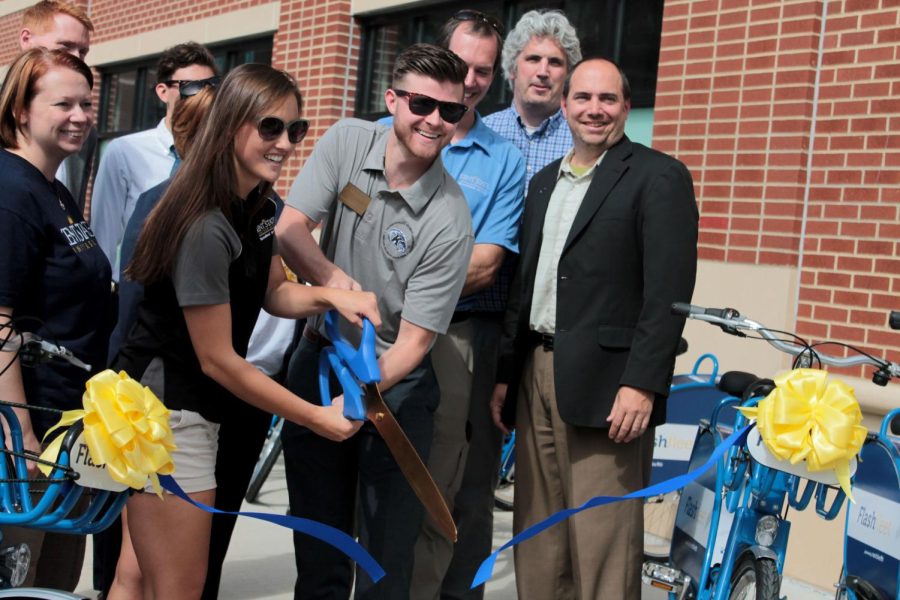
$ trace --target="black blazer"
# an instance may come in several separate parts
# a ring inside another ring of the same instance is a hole
[[[697,254],[698,214],[691,176],[686,167],[674,158],[624,138],[608,151],[595,173],[568,235],[558,264],[556,334],[554,341],[554,374],[558,407],[563,420],[572,425],[608,428],[607,419],[619,386],[626,385],[652,391],[656,397],[650,425],[660,425],[665,419],[665,407],[684,319],[670,315],[672,302],[690,302],[695,282]],[[509,304],[505,319],[498,381],[510,383],[503,419],[510,426],[523,365],[535,342],[529,323],[536,271],[548,203],[556,183],[561,159],[541,170],[530,183],[520,236],[520,261],[511,285]]]

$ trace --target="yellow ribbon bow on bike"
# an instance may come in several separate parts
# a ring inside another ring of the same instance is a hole
[[[868,432],[861,424],[862,414],[852,388],[839,380],[826,381],[828,373],[823,370],[805,368],[792,370],[775,378],[776,388],[755,407],[743,407],[739,409],[746,417],[755,417],[758,429],[767,449],[778,458],[796,464],[805,459],[809,472],[833,470],[842,489],[852,501],[850,485],[850,461],[859,453]]]
[[[170,452],[176,448],[168,420],[169,412],[151,390],[129,377],[124,371],[116,373],[108,368],[88,380],[83,398],[84,410],[64,411],[59,423],[49,430],[45,437],[58,428],[67,426],[83,418],[84,438],[89,450],[91,459],[95,464],[104,465],[111,479],[136,489],[143,489],[149,476],[156,494],[162,496],[157,474],[169,475],[175,471]],[[57,458],[64,435],[59,435],[40,456],[51,461]],[[49,475],[50,467],[40,465],[45,475]]]

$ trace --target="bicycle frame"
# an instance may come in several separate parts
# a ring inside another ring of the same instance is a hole
[[[889,434],[890,423],[895,418],[900,418],[900,408],[891,411],[884,418],[878,434],[870,434],[860,454],[861,459],[853,484],[854,503],[848,508],[845,526],[844,551],[844,573],[840,581],[838,594],[844,593],[849,600],[871,600],[873,590],[887,599],[900,597],[900,488],[900,439]]]

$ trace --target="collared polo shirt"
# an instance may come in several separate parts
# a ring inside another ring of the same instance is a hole
[[[441,154],[446,170],[462,189],[470,209],[475,244],[494,244],[514,253],[518,253],[518,235],[524,203],[525,163],[521,153],[509,142],[486,125],[480,115],[475,113],[475,122],[464,138],[445,147]],[[505,297],[498,294],[492,286],[460,300],[457,310],[505,311]],[[378,122],[390,126],[392,117],[384,117]]]
[[[117,281],[121,268],[119,261],[119,250],[127,223],[141,194],[165,180],[170,176],[175,161],[173,136],[162,119],[156,128],[116,138],[109,143],[100,162],[94,183],[91,201],[91,227],[95,233],[97,241],[113,267],[113,278]]]
[[[579,175],[574,172],[570,163],[574,151],[569,151],[560,165],[557,182],[549,201],[542,231],[542,241],[536,271],[529,325],[531,329],[542,333],[555,334],[556,325],[557,285],[557,273],[559,260],[573,222],[589,187],[595,170],[605,155],[605,151],[588,170]]]
[[[396,340],[401,318],[438,334],[446,332],[465,279],[473,242],[471,218],[465,196],[446,171],[440,158],[408,189],[390,190],[384,172],[385,152],[390,130],[386,126],[357,119],[345,119],[332,126],[319,141],[291,188],[287,202],[312,220],[323,224],[323,232],[333,227],[329,248],[323,249],[334,263],[367,290],[376,293],[382,321],[377,343],[379,356]],[[370,197],[371,201],[361,217],[339,200],[339,195],[349,181]],[[355,343],[359,340],[359,329],[344,323],[343,335]],[[333,204],[336,208],[333,224],[326,222]],[[325,334],[322,318],[312,322]]]
[[[563,156],[573,145],[572,135],[561,110],[544,120],[534,133],[529,134],[521,117],[517,112],[514,105],[487,116],[483,119],[485,124],[513,144],[524,156],[526,167],[526,191],[531,178],[545,166]]]

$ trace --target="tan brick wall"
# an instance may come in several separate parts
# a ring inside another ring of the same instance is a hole
[[[681,158],[693,171],[701,215],[700,257],[708,260],[801,268],[797,332],[816,340],[829,339],[851,343],[896,360],[900,359],[900,334],[886,329],[887,310],[900,308],[900,220],[900,100],[900,2],[896,0],[830,0],[823,20],[824,1],[666,0],[655,118],[654,145]],[[824,41],[817,107],[814,95],[820,42]],[[807,223],[803,232],[804,199],[808,194]]]

